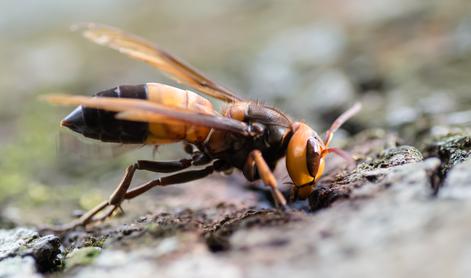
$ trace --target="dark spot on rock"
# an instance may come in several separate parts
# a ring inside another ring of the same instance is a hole
[[[290,241],[289,239],[285,238],[280,238],[273,240],[269,242],[269,244],[270,246],[279,247],[287,245]]]
[[[370,182],[374,183],[378,181],[379,177],[378,175],[365,175],[366,180],[368,180]]]
[[[228,216],[222,220],[207,228],[204,233],[204,237],[209,250],[213,252],[227,251],[231,248],[230,241],[232,234],[238,230],[245,229],[249,229],[256,226],[261,227],[274,226],[284,224],[298,219],[295,215],[288,212],[284,212],[279,210],[256,210],[251,209],[245,210],[238,211],[233,214]]]
[[[31,249],[31,256],[35,259],[36,265],[37,270],[42,273],[49,272],[56,270],[60,267],[62,261],[59,256],[61,253],[61,243],[60,239],[56,236],[52,235],[47,235],[35,241]]]
[[[329,185],[322,184],[317,186],[310,195],[308,199],[309,201],[309,205],[312,211],[314,211],[328,207],[331,204],[339,199],[348,198],[350,193],[350,189],[344,186],[336,187],[329,186]]]
[[[440,159],[442,163],[437,172],[437,177],[432,180],[432,184],[436,184],[441,184],[445,178],[449,170],[466,159],[471,156],[471,135],[467,134],[452,134],[444,136],[438,137],[425,144],[424,151],[425,157],[436,157]],[[436,188],[438,191],[439,185]]]
[[[213,252],[217,252],[226,251],[230,249],[230,244],[228,235],[218,235],[214,233],[209,233],[205,235],[205,240],[209,250]]]
[[[125,229],[127,230],[122,231],[122,233],[124,236],[128,236],[128,235],[132,234],[133,231],[129,229]]]

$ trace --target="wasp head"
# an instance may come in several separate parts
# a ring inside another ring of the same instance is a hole
[[[300,199],[306,199],[315,187],[316,182],[320,177],[324,170],[325,162],[324,158],[327,154],[326,150],[327,148],[322,140],[314,130],[304,123],[297,122],[293,124],[293,135],[288,145],[286,156],[286,167],[295,187],[296,197]]]
[[[286,155],[286,167],[295,187],[293,191],[296,195],[295,198],[304,199],[308,197],[315,187],[316,183],[323,173],[325,165],[325,156],[332,152],[340,156],[349,162],[349,165],[353,165],[356,163],[349,154],[337,148],[330,148],[329,144],[336,130],[348,119],[360,111],[361,107],[361,103],[357,103],[340,115],[332,124],[326,133],[326,137],[323,141],[316,132],[306,124],[299,122],[295,122],[292,126],[293,135],[288,144]]]

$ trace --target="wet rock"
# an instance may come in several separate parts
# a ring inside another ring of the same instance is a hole
[[[238,205],[222,203],[216,206],[194,209],[184,208],[168,209],[139,217],[132,223],[103,225],[87,230],[70,231],[63,238],[81,245],[66,256],[64,275],[75,277],[101,277],[107,275],[118,277],[152,277],[157,274],[167,277],[180,277],[190,273],[194,276],[207,277],[259,277],[263,275],[283,277],[296,272],[297,277],[312,277],[313,272],[320,276],[341,277],[390,276],[431,276],[435,273],[448,277],[447,269],[455,269],[463,273],[469,273],[466,267],[469,257],[466,252],[471,246],[464,241],[468,232],[471,207],[465,200],[469,185],[469,159],[451,169],[438,196],[433,195],[431,176],[441,165],[440,159],[433,157],[424,160],[421,152],[412,146],[398,145],[400,141],[395,135],[378,130],[363,133],[350,141],[350,151],[359,164],[353,171],[347,170],[343,167],[336,167],[322,179],[311,197],[312,212],[292,209],[286,212],[256,207],[249,208]],[[417,269],[417,262],[428,266]],[[317,194],[317,204],[313,206],[314,194]],[[439,260],[433,264],[428,263],[434,260]],[[78,245],[67,243],[69,247]]]
[[[156,273],[161,273],[156,265],[152,261],[153,256],[152,249],[136,249],[131,252],[127,252],[119,250],[105,250],[94,260],[92,264],[76,271],[71,275],[74,277],[103,277],[107,276],[118,277],[155,277]]]
[[[424,149],[424,155],[427,157],[438,157],[442,162],[439,173],[441,179],[443,180],[447,174],[449,170],[466,159],[471,156],[471,135],[466,133],[462,133],[460,134],[449,134],[435,138],[434,138],[427,143]]]
[[[0,277],[30,277],[34,278],[39,277],[43,276],[36,272],[35,262],[32,257],[9,257],[0,261]]]
[[[349,198],[352,189],[348,186],[337,186],[334,190],[330,185],[324,184],[319,184],[313,191],[308,198],[309,206],[312,211],[315,211],[329,206],[336,201],[340,199],[344,199]]]
[[[244,210],[228,216],[205,231],[205,239],[209,249],[214,252],[225,251],[229,250],[231,246],[230,243],[230,238],[235,231],[243,229],[248,229],[254,227],[265,227],[276,226],[299,220],[299,216],[295,214],[285,212],[277,210]]]
[[[388,168],[405,164],[409,163],[416,162],[423,160],[423,157],[420,151],[414,147],[410,146],[400,146],[398,147],[386,149],[380,153],[375,157],[368,159],[357,167],[361,170],[370,170],[380,168]]]
[[[206,214],[202,211],[196,211],[188,209],[183,210],[175,214],[165,213],[155,215],[150,223],[147,227],[147,231],[152,235],[156,237],[165,237],[175,235],[176,233],[200,229],[202,228],[207,218]]]
[[[162,260],[161,256],[155,254],[153,248],[144,248],[130,252],[126,252],[119,250],[108,250],[103,252],[92,265],[75,274],[73,277],[102,277],[106,276],[119,277],[154,277],[158,276],[165,277],[185,277],[189,275],[192,277],[242,277],[243,270],[237,265],[214,256],[201,245],[196,245],[185,253],[177,257],[173,257],[173,260]]]
[[[244,269],[239,266],[235,263],[220,259],[215,256],[208,255],[202,254],[196,254],[184,257],[179,261],[172,263],[164,273],[166,277],[183,277],[192,272],[192,277],[217,277],[240,278],[244,277]]]
[[[90,247],[102,247],[107,237],[106,233],[101,231],[100,229],[96,229],[95,231],[91,232],[87,232],[82,230],[70,231],[61,237],[64,245],[68,250],[72,250],[77,248]]]
[[[388,168],[378,168],[372,171],[383,176],[381,180],[374,182],[364,181],[361,187],[353,188],[349,199],[334,203],[329,209],[319,211],[290,226],[275,227],[266,229],[238,230],[233,236],[231,242],[233,247],[229,260],[236,260],[250,272],[249,277],[257,277],[263,273],[275,277],[285,277],[294,271],[298,277],[312,277],[313,272],[320,276],[335,277],[393,277],[415,275],[422,277],[433,277],[448,276],[451,268],[466,274],[467,251],[471,247],[467,241],[463,241],[470,222],[465,220],[471,211],[471,206],[461,202],[450,203],[433,198],[428,172],[438,166],[440,162],[436,157],[424,161],[414,162]],[[281,239],[286,240],[283,245],[267,244]],[[464,211],[453,213],[458,208]],[[459,221],[466,221],[465,226]],[[431,260],[436,262],[430,265]]]
[[[4,259],[8,257],[12,257],[16,254],[20,252],[22,247],[27,245],[29,242],[33,241],[39,237],[38,233],[32,230],[27,229],[23,228],[17,228],[19,229],[7,230],[0,230],[0,260]]]
[[[37,239],[34,243],[31,244],[31,248],[30,255],[35,259],[36,263],[37,270],[40,272],[49,272],[55,270],[60,267],[62,263],[62,259],[59,255],[62,253],[61,246],[61,241],[57,236],[53,235],[47,235]]]
[[[19,229],[7,230],[0,230],[0,263],[5,264],[5,261],[8,261],[13,258],[16,263],[21,266],[20,262],[24,262],[26,269],[32,260],[26,259],[27,260],[19,259],[28,257],[33,259],[34,265],[36,270],[41,273],[54,271],[60,268],[62,264],[62,248],[60,240],[57,236],[51,235],[39,236],[39,234],[35,231],[23,228],[17,228]]]
[[[321,179],[318,185],[311,194],[309,198],[309,203],[311,210],[315,211],[329,206],[334,202],[340,199],[350,198],[352,191],[363,186],[368,183],[375,184],[382,182],[387,175],[395,173],[390,168],[406,164],[422,161],[423,157],[421,153],[415,148],[411,146],[400,146],[387,149],[374,156],[367,156],[362,163],[359,164],[356,169],[350,172],[343,171],[339,172],[334,172],[327,176]],[[357,150],[361,149],[367,153],[371,151],[366,148],[361,148],[357,145]],[[366,140],[364,145],[369,145]]]

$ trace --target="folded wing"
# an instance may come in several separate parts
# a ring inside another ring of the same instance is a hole
[[[154,123],[184,123],[237,133],[243,135],[249,135],[248,125],[246,123],[218,115],[210,114],[204,114],[173,107],[170,107],[140,99],[115,98],[111,97],[91,97],[63,95],[48,95],[42,98],[51,103],[70,106],[79,105],[92,108],[101,109],[109,111],[118,112],[116,118],[134,121]]]

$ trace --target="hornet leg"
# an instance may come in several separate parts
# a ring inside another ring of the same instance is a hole
[[[287,202],[283,195],[278,188],[276,179],[267,164],[259,150],[253,150],[250,154],[250,158],[254,161],[257,168],[259,174],[264,183],[271,188],[273,197],[275,201],[275,203],[278,208],[282,208],[286,207]]]
[[[195,170],[187,171],[159,178],[148,182],[130,190],[125,192],[121,197],[119,203],[114,204],[110,203],[106,204],[111,206],[109,210],[100,217],[96,219],[90,219],[89,222],[84,224],[85,225],[91,222],[97,222],[102,221],[111,216],[115,210],[120,208],[120,205],[123,200],[128,200],[136,197],[157,186],[164,186],[183,183],[200,179],[205,177],[209,175],[214,172],[214,167],[212,165],[200,170]],[[99,210],[94,214],[96,215],[100,210]]]
[[[90,223],[102,220],[110,216],[115,210],[119,208],[122,201],[127,198],[125,196],[131,184],[132,179],[136,170],[146,170],[154,172],[167,173],[179,171],[187,168],[192,165],[193,160],[187,159],[183,159],[178,161],[161,162],[157,161],[149,161],[141,160],[134,164],[129,166],[126,170],[123,178],[115,190],[111,195],[108,200],[101,203],[78,219],[55,230],[60,231],[69,230],[79,226],[85,226]],[[98,219],[93,219],[96,215],[108,207],[112,205],[111,209]]]

